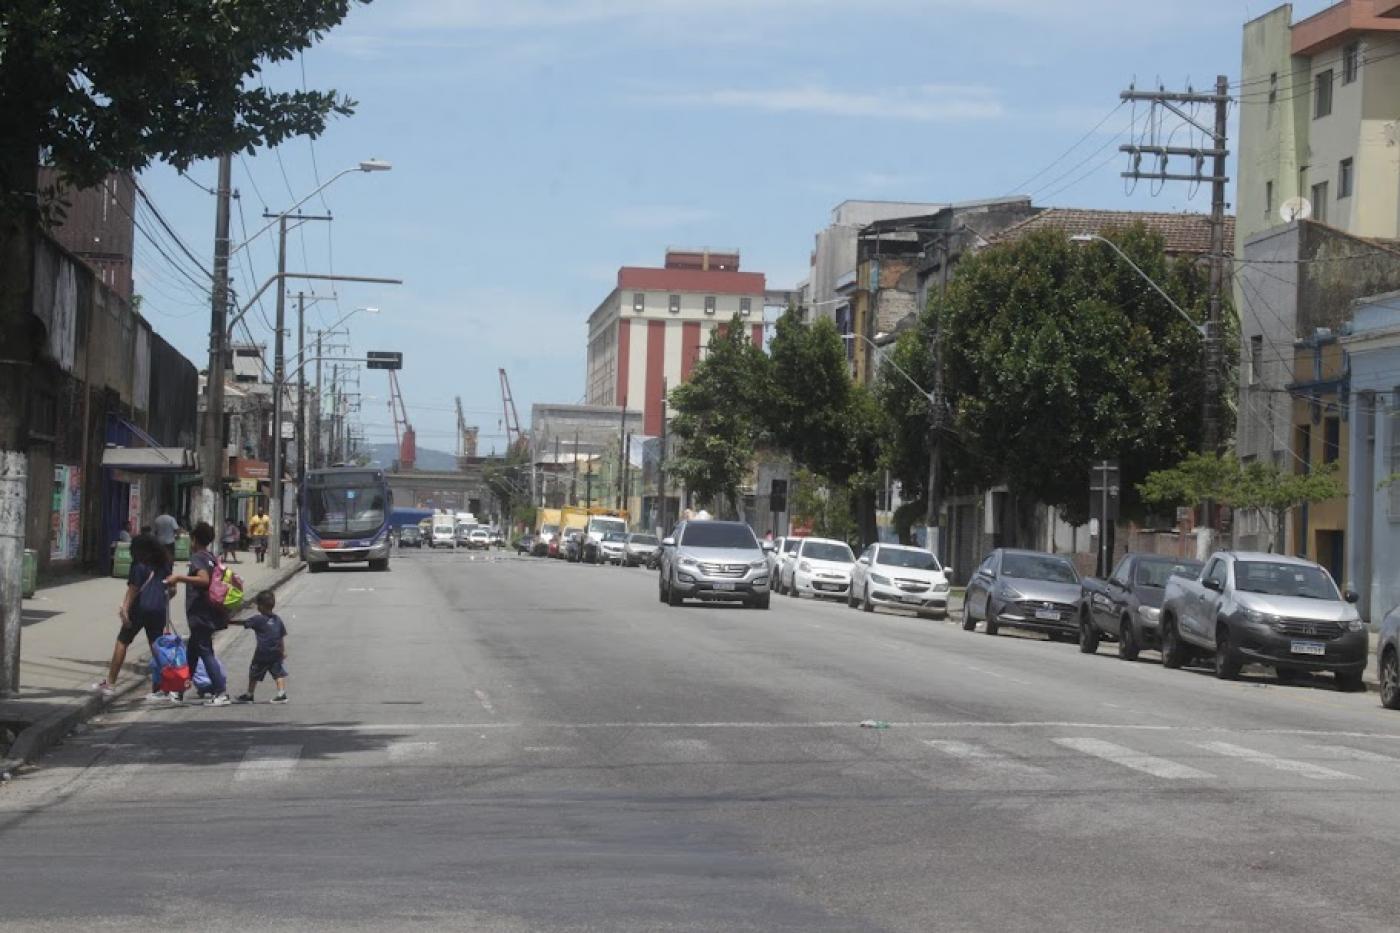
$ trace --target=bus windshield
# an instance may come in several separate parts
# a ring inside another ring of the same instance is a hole
[[[321,538],[338,539],[369,537],[378,533],[384,527],[388,505],[387,486],[380,473],[367,472],[363,473],[345,473],[308,476],[305,494],[305,519],[308,527]]]

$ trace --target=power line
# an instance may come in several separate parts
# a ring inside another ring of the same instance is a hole
[[[1033,175],[1007,193],[1009,195],[1019,193],[1025,189],[1029,184],[1043,175],[1070,154],[1092,136],[1120,110],[1126,105],[1126,101],[1120,100],[1119,104],[1111,110],[1093,127],[1089,130],[1072,145],[1052,161]]]
[[[159,223],[176,245],[197,268],[212,280],[213,276],[212,272],[203,265],[201,261],[191,250],[178,235],[160,212],[153,200],[140,184],[133,179],[133,183],[135,190]]]

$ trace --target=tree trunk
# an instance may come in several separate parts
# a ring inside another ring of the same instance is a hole
[[[38,144],[17,143],[10,127],[6,128],[7,139],[0,147],[0,696],[15,693],[19,685],[23,558],[29,489],[27,443],[27,420],[30,408],[30,385],[44,337],[44,328],[32,312],[32,282],[37,218]]]

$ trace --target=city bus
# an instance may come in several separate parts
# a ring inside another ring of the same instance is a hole
[[[392,495],[384,471],[372,468],[337,467],[308,470],[300,494],[300,530],[301,552],[310,572],[321,572],[333,563],[366,562],[371,570],[388,570],[391,548],[390,518],[392,511]]]

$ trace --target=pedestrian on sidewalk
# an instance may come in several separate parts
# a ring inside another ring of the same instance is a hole
[[[262,506],[252,518],[249,524],[249,531],[252,538],[252,543],[257,564],[265,562],[266,552],[268,544],[268,538],[270,531],[270,518],[267,513],[266,507]]]
[[[222,706],[230,704],[222,668],[218,663],[213,646],[213,635],[223,622],[222,607],[215,606],[208,597],[208,590],[216,562],[210,550],[215,537],[214,529],[206,522],[198,522],[191,533],[193,547],[187,575],[172,575],[166,579],[167,584],[185,584],[185,605],[189,634],[186,649],[191,671],[200,660],[210,680],[213,696],[205,705]],[[178,702],[184,698],[182,693],[172,698]]]
[[[290,556],[294,542],[295,526],[294,520],[289,516],[283,518],[282,522],[281,537],[281,552],[282,556]]]
[[[169,502],[162,503],[160,514],[153,520],[152,532],[160,544],[167,549],[169,561],[173,566],[174,554],[174,547],[179,527],[178,522],[171,513]]]
[[[117,611],[121,624],[113,651],[107,677],[95,687],[106,697],[113,693],[129,647],[139,633],[144,632],[149,645],[164,632],[168,622],[169,600],[173,590],[166,581],[173,571],[166,550],[153,535],[141,534],[131,540],[131,563],[125,595]],[[162,695],[158,688],[158,679],[154,675],[151,699]]]
[[[238,563],[236,553],[240,535],[239,527],[230,519],[226,521],[222,537],[221,558],[229,563]]]
[[[273,676],[278,692],[271,702],[280,704],[288,702],[286,684],[288,675],[285,667],[286,649],[285,641],[287,629],[280,617],[274,613],[275,605],[275,594],[269,590],[262,590],[254,600],[259,613],[243,621],[244,628],[255,632],[256,646],[249,672],[249,680],[247,692],[237,698],[237,702],[252,703],[256,687],[269,672]]]

